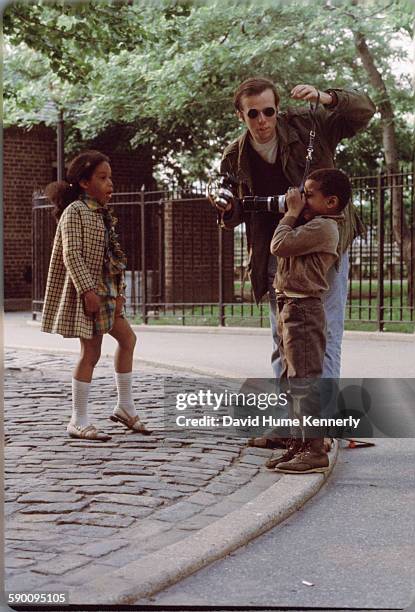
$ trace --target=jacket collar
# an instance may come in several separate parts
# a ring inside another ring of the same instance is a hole
[[[88,194],[84,192],[84,193],[81,194],[80,199],[87,205],[90,210],[96,212],[100,210],[102,211],[106,208],[96,200],[88,195]]]
[[[294,128],[290,126],[287,120],[287,113],[283,112],[278,114],[276,126],[277,137],[277,141],[282,148],[294,142],[299,140],[298,133]]]
[[[342,212],[338,214],[329,215],[331,214],[325,214],[317,215],[313,218],[324,218],[331,219],[337,222],[343,221],[345,218],[345,216],[343,212]]]
[[[238,139],[238,149],[237,178],[238,182],[245,182],[249,187],[252,192],[253,187],[252,180],[250,174],[249,161],[248,154],[249,132],[247,129]]]

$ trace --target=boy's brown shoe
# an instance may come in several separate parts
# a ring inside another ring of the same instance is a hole
[[[289,461],[295,457],[303,448],[303,444],[302,439],[290,438],[287,444],[287,449],[285,453],[277,456],[273,455],[266,461],[265,466],[269,469],[274,469],[278,465]]]
[[[324,448],[324,440],[320,439],[313,439],[306,442],[303,451],[297,454],[294,458],[287,462],[281,463],[276,466],[276,471],[291,474],[296,474],[319,473],[326,472],[329,466],[329,461],[328,456]]]

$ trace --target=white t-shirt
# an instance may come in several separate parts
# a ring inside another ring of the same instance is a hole
[[[276,160],[278,146],[277,145],[277,138],[276,133],[271,140],[266,143],[261,144],[261,143],[256,142],[251,136],[250,141],[256,152],[267,162],[271,164],[274,164]]]

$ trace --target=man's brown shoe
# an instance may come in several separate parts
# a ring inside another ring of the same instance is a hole
[[[265,466],[269,469],[275,469],[276,466],[282,463],[288,462],[292,459],[301,451],[303,446],[302,439],[290,438],[287,444],[287,449],[284,454],[275,456],[274,454],[266,461]]]
[[[296,455],[294,458],[287,462],[278,464],[275,469],[279,472],[291,474],[322,473],[326,472],[329,466],[329,461],[328,456],[324,448],[324,440],[320,439],[311,439],[305,443],[304,450]]]

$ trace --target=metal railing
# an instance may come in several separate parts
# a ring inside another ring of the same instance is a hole
[[[118,220],[117,231],[128,260],[127,281],[127,307],[129,315],[137,322],[159,324],[239,325],[265,327],[269,325],[269,312],[267,300],[256,306],[247,272],[247,253],[245,228],[242,224],[232,232],[218,229],[215,212],[203,195],[190,189],[172,193],[167,191],[147,192],[130,190],[114,194],[111,205]],[[346,319],[350,324],[365,323],[380,330],[414,326],[414,291],[415,261],[413,173],[400,173],[392,176],[384,175],[352,178],[354,201],[367,228],[366,237],[356,239],[350,250],[350,270]],[[51,205],[38,193],[33,203],[33,317],[41,312],[51,249],[56,226],[51,214]]]
[[[346,320],[356,320],[375,324],[377,329],[394,328],[403,323],[414,324],[415,241],[414,210],[415,209],[413,172],[401,172],[393,175],[381,174],[376,176],[356,177],[352,179],[354,197],[359,213],[367,228],[366,237],[355,240],[350,249],[351,266],[350,271],[348,301],[346,312]]]

